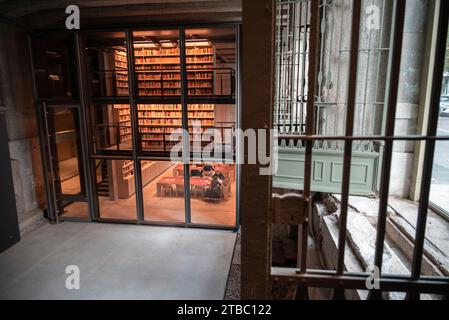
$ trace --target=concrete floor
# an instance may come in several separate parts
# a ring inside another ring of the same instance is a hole
[[[58,225],[45,225],[23,238],[21,242],[0,254],[0,299],[223,299],[237,233],[228,231],[108,224],[65,222]],[[67,265],[77,265],[80,270],[80,290],[68,290],[65,286],[67,276],[65,272]]]

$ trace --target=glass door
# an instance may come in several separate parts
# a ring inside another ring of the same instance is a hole
[[[56,220],[89,220],[89,212],[86,191],[85,170],[82,158],[83,153],[82,148],[79,112],[78,106],[50,106],[42,104],[43,123],[45,134],[46,153],[45,156],[47,161],[46,166],[49,184],[50,197],[49,197],[51,213]]]

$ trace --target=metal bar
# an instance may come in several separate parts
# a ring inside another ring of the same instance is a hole
[[[320,15],[319,4],[320,0],[312,0],[310,8],[311,26],[310,33],[309,46],[310,50],[308,58],[309,59],[308,90],[307,112],[306,123],[306,135],[313,135],[315,130],[314,125],[314,111],[317,74],[317,61],[319,46],[319,19]],[[308,227],[307,218],[301,228],[301,235],[298,234],[298,248],[302,248],[300,252],[298,249],[298,254],[297,261],[302,273],[305,273],[307,268],[307,257]],[[310,196],[311,183],[312,165],[312,155],[313,141],[311,140],[306,141],[304,172],[304,189],[303,193],[304,197],[309,198]],[[311,208],[309,205],[309,211]]]
[[[289,268],[272,267],[270,279],[277,282],[283,282],[310,287],[335,288],[356,289],[366,290],[366,281],[371,274],[366,273],[345,273],[341,275],[337,275],[328,271],[322,270],[309,270],[306,274],[300,273],[297,269]],[[408,292],[406,291],[415,290],[424,293],[447,294],[449,287],[449,278],[429,277],[423,277],[419,280],[411,281],[408,277],[394,276],[383,276],[378,279],[383,291]]]
[[[296,3],[292,3],[292,12],[293,10],[292,17],[292,40],[291,38],[292,44],[291,66],[290,89],[290,101],[289,99],[290,109],[289,113],[290,117],[290,124],[289,133],[293,132],[294,111],[293,113],[294,94],[295,76],[295,64],[297,52],[296,45],[296,35],[297,13],[297,7]]]
[[[387,104],[387,120],[384,134],[388,136],[394,135],[396,109],[397,105],[400,70],[399,66],[401,61],[403,32],[404,24],[405,4],[405,0],[395,0],[394,7],[393,29],[391,39],[391,48],[389,62],[389,66],[388,87],[387,96],[385,100]],[[393,140],[386,140],[384,148],[384,152],[382,161],[381,178],[379,194],[379,204],[377,226],[376,240],[374,262],[374,266],[378,268],[380,275],[382,272],[382,266],[385,236],[386,223],[389,192],[390,176],[393,148]],[[370,293],[370,299],[381,299],[381,290],[372,290]]]
[[[290,135],[280,134],[274,138],[281,139],[289,139],[301,141],[329,140],[340,140],[347,141],[351,140],[380,141],[414,141],[425,140],[432,141],[430,140],[440,141],[438,140],[445,141],[449,140],[449,135],[429,136],[416,135],[402,136],[382,136],[378,135],[372,136],[350,136],[352,137],[344,136],[327,136],[313,135],[309,136],[301,135]]]
[[[305,85],[309,86],[309,79],[306,83],[306,55],[308,55],[309,46],[308,45],[308,39],[310,32],[310,28],[308,27],[309,13],[309,0],[305,4],[305,16],[304,31],[304,35],[302,59],[302,66],[301,89],[301,112],[300,116],[301,134],[306,133],[303,127],[304,121],[304,103],[306,102],[305,95]],[[314,96],[310,97],[313,101]]]
[[[34,100],[37,119],[40,154],[42,166],[45,191],[46,202],[47,208],[47,213],[50,220],[55,220],[54,215],[54,211],[52,198],[50,184],[48,177],[49,172],[48,163],[49,155],[48,150],[45,143],[45,135],[46,133],[43,121],[43,117],[47,116],[43,112],[41,105],[37,102],[38,100],[38,96],[36,80],[35,75],[33,53],[31,36],[27,36],[30,65],[32,73],[33,94]]]
[[[186,55],[185,34],[185,30],[182,26],[179,30],[180,56],[181,80],[181,100],[182,116],[183,138],[183,152],[182,150],[184,169],[184,183],[185,205],[185,221],[186,225],[191,223],[190,189],[190,139],[188,123],[188,106],[187,102],[188,94],[188,85],[187,72]]]
[[[242,86],[241,79],[241,72],[242,66],[241,62],[242,52],[241,48],[242,46],[241,27],[240,25],[236,27],[236,65],[236,103],[237,101],[236,110],[236,126],[237,130],[240,130],[242,121],[241,117],[242,113],[241,106],[242,98],[242,94],[241,90]],[[239,160],[236,165],[236,226],[238,227],[240,224],[240,209],[241,187],[241,163]],[[239,150],[244,147],[240,145],[239,139],[236,139],[236,149]]]
[[[447,46],[446,47],[447,40],[449,13],[449,1],[440,1],[437,34],[436,42],[435,59],[431,89],[429,120],[427,135],[432,136],[436,135],[438,126],[439,106],[442,84],[442,77],[444,69]],[[432,175],[435,146],[435,140],[426,142],[425,149],[425,153],[423,162],[424,166],[423,170],[417,221],[414,250],[412,263],[411,276],[412,280],[418,280],[421,275],[423,252],[425,237],[426,225],[429,202],[429,198]],[[419,292],[413,291],[407,295],[407,299],[419,299]]]
[[[368,44],[368,48],[366,66],[364,84],[363,100],[362,107],[362,112],[361,121],[359,120],[360,127],[359,129],[360,135],[363,135],[365,131],[365,119],[367,102],[368,86],[370,70],[371,52],[372,33],[372,29],[369,29]],[[371,7],[373,4],[373,0],[371,0]],[[375,118],[372,115],[371,118]]]
[[[86,184],[86,194],[88,199],[89,209],[89,221],[92,221],[98,212],[98,198],[95,183],[96,179],[95,170],[95,165],[89,160],[89,156],[92,152],[93,148],[92,145],[92,141],[89,137],[93,136],[90,131],[89,127],[87,124],[90,118],[89,115],[89,87],[87,83],[85,62],[84,55],[84,48],[81,36],[79,32],[75,32],[76,63],[78,83],[80,103],[79,111],[80,123],[80,133],[82,142],[82,159],[85,168],[84,172]]]
[[[141,163],[138,157],[141,148],[139,134],[138,113],[136,101],[137,92],[136,81],[134,70],[134,55],[133,36],[132,32],[128,30],[126,33],[126,42],[128,74],[128,80],[129,100],[130,110],[132,142],[132,154],[134,169],[134,176],[136,200],[137,218],[137,223],[140,224],[144,219],[143,191],[142,180]]]
[[[42,105],[43,109],[44,119],[46,142],[48,153],[48,158],[50,178],[51,196],[52,200],[53,212],[52,214],[55,222],[59,224],[59,217],[58,206],[56,197],[55,176],[53,163],[52,146],[50,139],[50,134],[48,120],[48,111],[45,102]]]
[[[353,2],[352,13],[350,55],[347,101],[346,123],[345,136],[353,136],[355,105],[357,82],[358,53],[359,45],[360,16],[361,12],[361,0],[356,0]],[[342,185],[341,206],[339,220],[338,256],[337,265],[337,274],[342,276],[344,269],[345,249],[347,229],[348,201],[350,185],[351,168],[352,158],[352,140],[345,141],[344,150],[343,174]],[[334,298],[344,298],[344,290],[336,290],[334,293]]]

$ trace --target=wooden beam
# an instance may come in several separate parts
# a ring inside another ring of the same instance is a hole
[[[274,24],[275,11],[274,0],[243,0],[243,50],[242,91],[243,95],[242,114],[242,129],[272,129],[273,78]],[[269,275],[271,264],[271,217],[270,212],[272,183],[272,177],[267,175],[260,175],[261,164],[247,164],[248,154],[248,148],[245,148],[244,153],[245,162],[242,166],[240,215],[241,214],[242,247],[241,262],[242,266],[241,275],[241,299],[266,299],[270,297]],[[267,140],[267,151],[271,146]]]

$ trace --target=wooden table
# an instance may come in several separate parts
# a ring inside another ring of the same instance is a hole
[[[231,180],[232,183],[235,179],[234,178],[234,172],[235,166],[233,165],[222,164],[219,164],[215,165],[211,165],[214,167],[214,171],[218,171],[222,173]],[[182,176],[183,176],[184,172],[184,165],[182,164],[177,164],[173,170],[173,174],[175,177]],[[190,172],[193,170],[202,170],[204,166],[200,165],[190,165]]]
[[[193,195],[199,194],[202,195],[210,185],[212,179],[208,177],[203,178],[201,177],[190,177],[190,189]],[[184,178],[179,176],[175,177],[165,177],[160,179],[157,183],[157,196],[164,196],[162,191],[164,187],[171,186],[184,186]]]

